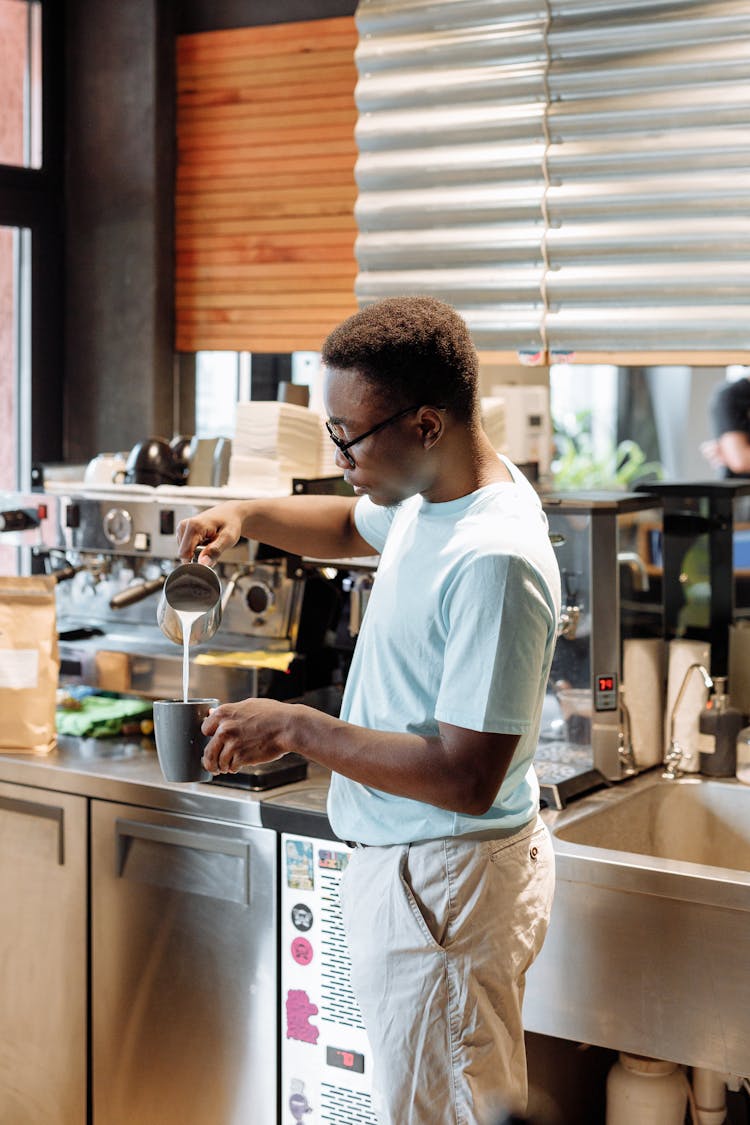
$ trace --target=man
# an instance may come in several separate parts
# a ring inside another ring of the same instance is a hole
[[[703,443],[700,451],[713,467],[722,470],[722,475],[729,478],[750,476],[750,379],[744,375],[736,380],[719,384],[711,396],[710,409],[714,439]]]
[[[357,843],[342,881],[342,907],[352,961],[352,981],[374,1053],[375,1108],[386,1125],[491,1125],[504,1107],[526,1107],[526,1071],[521,1011],[525,974],[544,940],[553,891],[554,863],[548,832],[538,817],[538,787],[532,763],[560,608],[559,576],[539,499],[518,470],[495,452],[479,425],[478,359],[464,322],[449,306],[431,298],[393,298],[363,309],[334,330],[323,345],[324,396],[337,463],[354,490],[355,498],[311,496],[224,503],[179,526],[179,556],[212,563],[243,534],[295,553],[328,558],[381,555],[351,666],[339,719],[306,707],[260,698],[219,706],[205,722],[205,765],[212,773],[236,770],[242,763],[268,761],[292,749],[333,771],[328,808],[331,824],[341,839]]]

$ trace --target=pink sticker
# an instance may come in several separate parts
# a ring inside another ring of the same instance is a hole
[[[318,1008],[312,1003],[304,990],[288,990],[286,1001],[286,1015],[287,1021],[286,1038],[313,1044],[316,1044],[320,1033],[319,1029],[309,1022],[309,1017],[318,1014]]]
[[[313,948],[309,940],[303,937],[296,937],[291,944],[291,953],[294,960],[297,964],[303,965],[307,965],[313,960]]]

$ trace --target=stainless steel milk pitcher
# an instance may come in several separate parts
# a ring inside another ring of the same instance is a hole
[[[193,562],[178,565],[167,577],[161,592],[157,613],[157,621],[163,633],[171,640],[181,646],[184,642],[183,628],[188,634],[188,644],[193,645],[213,637],[222,620],[222,589],[220,579],[214,570],[207,565]]]

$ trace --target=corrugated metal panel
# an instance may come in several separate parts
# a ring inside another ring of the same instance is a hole
[[[478,347],[538,353],[542,347],[543,218],[545,135],[545,7],[542,0],[433,2],[362,0],[356,15],[360,38],[356,57],[359,75],[356,97],[359,111],[357,176],[357,298],[362,305],[386,295],[428,293],[452,302],[463,313]]]
[[[750,346],[750,116],[750,8],[745,1],[636,0],[614,5],[608,0],[514,1],[361,0],[358,10],[358,265],[357,296],[361,304],[392,293],[434,293],[463,311],[479,347],[527,352],[743,351]]]
[[[747,267],[750,242],[750,10],[745,0],[713,3],[698,2],[602,5],[570,0],[552,0],[548,174],[552,184],[546,200],[550,219],[547,329],[551,346],[563,350],[740,350],[750,346],[750,271]]]

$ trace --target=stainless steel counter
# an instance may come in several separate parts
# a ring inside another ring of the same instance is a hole
[[[154,749],[146,742],[95,739],[60,738],[58,747],[46,756],[0,753],[0,781],[62,792],[254,826],[262,825],[260,801],[284,795],[287,809],[307,812],[320,809],[320,792],[327,790],[329,772],[310,764],[307,780],[260,793],[221,785],[214,782],[174,783],[164,781]]]
[[[664,782],[658,769],[578,800],[564,810],[542,812],[552,833],[557,865],[557,892],[546,946],[528,976],[525,1011],[528,1030],[726,1072],[746,1073],[750,1035],[750,977],[747,973],[750,897],[750,788],[735,782],[690,778]],[[134,743],[68,740],[45,758],[6,754],[0,756],[0,781],[210,819],[319,836],[330,835],[325,809],[329,773],[312,765],[307,780],[259,793],[207,783],[173,784],[163,780],[154,751]]]

